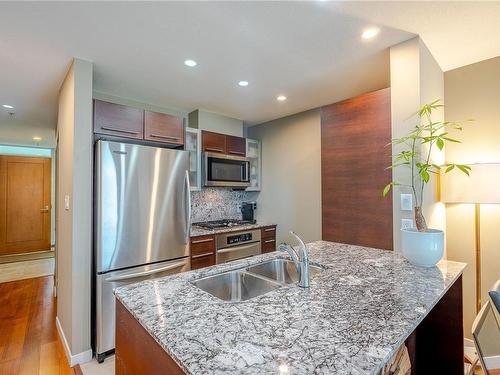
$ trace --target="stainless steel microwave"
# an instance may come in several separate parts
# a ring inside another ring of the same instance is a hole
[[[244,188],[250,186],[249,171],[249,160],[245,157],[229,155],[211,152],[205,152],[203,157],[204,161],[203,165],[204,181],[204,186],[221,187],[231,187]]]

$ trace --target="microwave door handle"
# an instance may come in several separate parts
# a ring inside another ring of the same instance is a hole
[[[162,267],[150,270],[140,272],[136,272],[118,276],[108,278],[104,281],[113,282],[126,280],[133,279],[150,275],[170,270],[182,267],[186,265],[188,261],[182,261]]]
[[[189,243],[190,239],[191,216],[192,214],[191,206],[190,185],[189,176],[189,172],[187,169],[185,174],[186,194],[186,203],[185,201],[186,208],[185,206],[186,212],[186,236],[185,243]]]

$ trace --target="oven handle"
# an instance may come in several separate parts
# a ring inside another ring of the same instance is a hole
[[[259,242],[253,242],[253,243],[246,245],[235,246],[233,247],[217,250],[218,253],[227,253],[242,250],[253,247],[259,244]]]
[[[179,262],[162,267],[154,269],[141,272],[137,272],[124,275],[120,276],[111,277],[107,279],[104,281],[111,282],[126,280],[146,276],[174,269],[182,267],[188,264],[188,262],[186,261],[181,261],[183,262]]]

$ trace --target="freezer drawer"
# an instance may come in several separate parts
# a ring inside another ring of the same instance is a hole
[[[127,269],[103,274],[97,274],[96,279],[96,352],[99,355],[115,348],[114,340],[115,338],[115,298],[113,292],[115,288],[145,280],[152,279],[190,270],[190,262],[189,258],[182,258],[182,259],[137,267]]]

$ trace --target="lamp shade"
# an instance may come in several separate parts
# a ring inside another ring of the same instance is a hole
[[[480,164],[471,164],[470,177],[458,170],[453,170],[443,175],[443,201],[447,203],[463,203],[500,204],[500,163],[482,163]]]

